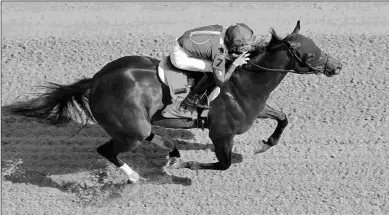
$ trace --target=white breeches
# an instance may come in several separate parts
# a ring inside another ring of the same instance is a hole
[[[180,69],[185,70],[200,72],[213,72],[212,66],[212,62],[211,61],[198,58],[190,57],[188,53],[178,44],[177,39],[173,48],[170,54],[171,63],[176,67]]]

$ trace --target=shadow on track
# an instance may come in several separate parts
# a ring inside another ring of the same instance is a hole
[[[134,170],[138,172],[142,178],[146,179],[135,185],[127,184],[127,177],[96,152],[96,147],[109,138],[102,128],[95,124],[88,125],[77,134],[82,125],[76,123],[72,123],[64,127],[58,127],[39,123],[37,120],[23,117],[11,116],[2,107],[2,178],[13,183],[22,183],[54,188],[67,192],[75,193],[84,203],[90,201],[98,196],[106,198],[115,198],[133,193],[143,184],[154,184],[158,185],[175,184],[189,186],[193,183],[190,178],[173,175],[175,170],[163,168],[167,161],[168,151],[148,142],[144,143],[131,152],[125,153],[121,157],[133,166]],[[179,150],[213,150],[213,144],[193,143],[193,134],[188,130],[174,130],[154,127],[155,133],[177,139],[177,146]],[[238,163],[243,160],[242,155],[234,153],[233,162]]]

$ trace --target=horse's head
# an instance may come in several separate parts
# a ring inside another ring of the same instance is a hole
[[[267,68],[273,68],[280,71],[284,70],[301,74],[320,73],[324,74],[327,76],[332,76],[338,74],[342,68],[340,61],[332,57],[320,50],[314,42],[309,38],[300,34],[299,35],[300,25],[300,21],[298,21],[294,31],[283,39],[277,36],[276,32],[272,28],[270,41],[266,41],[266,52],[257,60],[261,62],[260,64]]]

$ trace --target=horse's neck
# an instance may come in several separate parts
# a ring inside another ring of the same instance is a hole
[[[254,72],[246,71],[237,71],[237,73],[232,76],[228,87],[228,91],[241,103],[248,109],[259,110],[260,106],[264,104],[272,91],[281,83],[286,74],[278,72],[268,72],[258,71]]]

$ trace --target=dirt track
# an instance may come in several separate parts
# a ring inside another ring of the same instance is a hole
[[[2,106],[30,98],[40,89],[35,87],[48,81],[67,84],[85,76],[90,77],[108,62],[122,56],[140,54],[160,58],[167,54],[174,38],[189,28],[214,23],[228,25],[237,22],[245,22],[259,34],[266,34],[271,26],[283,36],[293,30],[297,20],[301,20],[301,33],[310,37],[325,51],[341,59],[345,65],[342,74],[332,78],[310,75],[289,74],[271,96],[269,102],[272,106],[285,112],[290,122],[279,144],[264,154],[252,155],[253,149],[259,140],[268,138],[276,123],[269,120],[260,120],[246,133],[235,138],[234,163],[227,171],[162,170],[167,152],[156,146],[146,144],[121,157],[147,180],[137,185],[123,186],[124,176],[95,152],[95,148],[110,139],[98,125],[90,125],[72,138],[81,126],[75,123],[62,128],[43,125],[35,120],[14,117],[2,112],[1,128],[2,160],[2,214],[269,214],[389,214],[389,63],[389,36],[388,3],[259,3],[229,3],[9,3],[2,3]],[[183,159],[207,162],[216,160],[207,132],[195,131],[156,129],[157,133],[180,139],[180,149]]]

